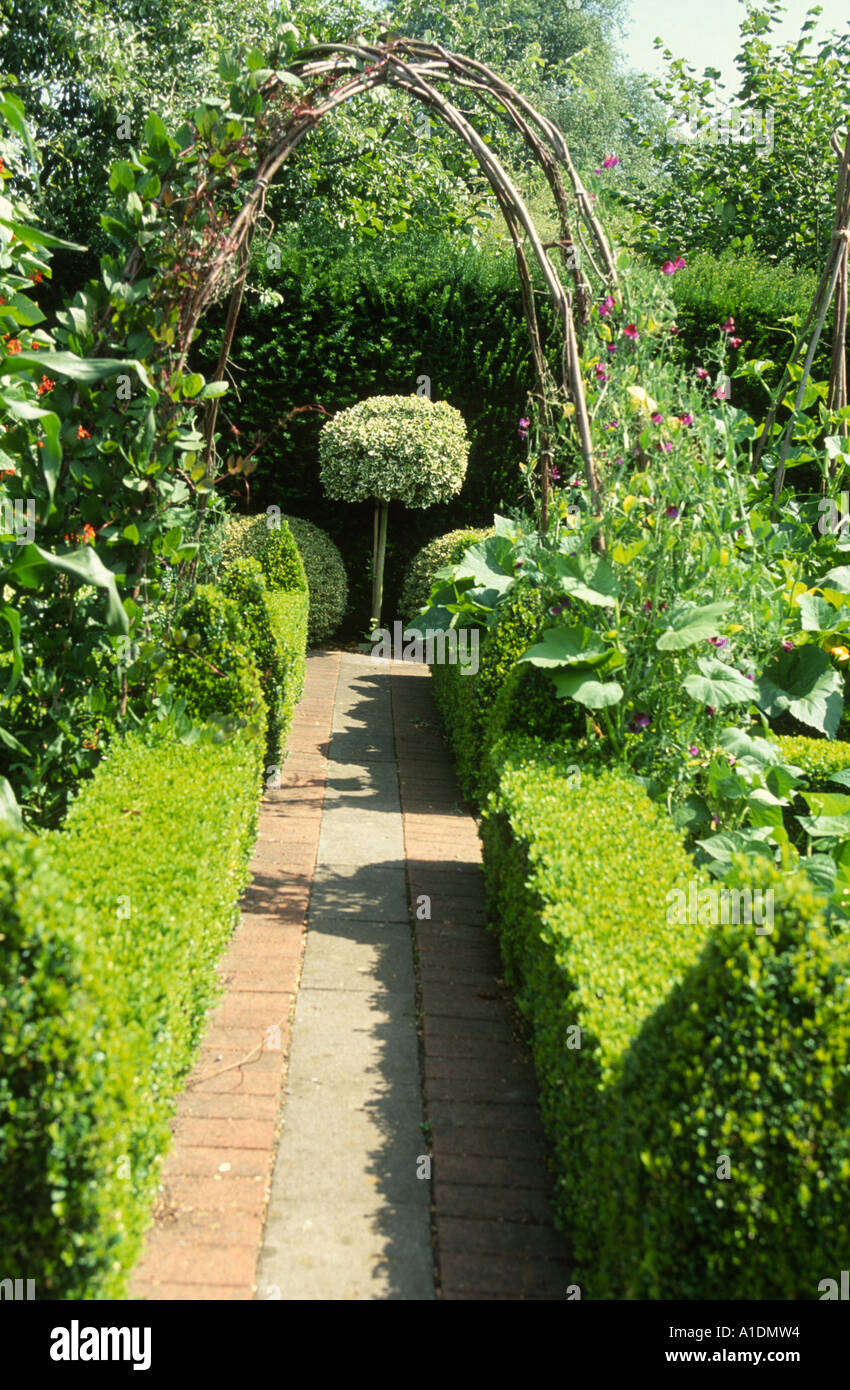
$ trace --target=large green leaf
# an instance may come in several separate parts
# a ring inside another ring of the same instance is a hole
[[[45,372],[53,371],[77,381],[89,384],[97,382],[119,373],[135,373],[147,390],[150,385],[144,365],[138,359],[108,359],[82,358],[70,352],[58,351],[39,351],[35,353],[22,352],[15,357],[15,367],[31,366]]]
[[[801,612],[801,624],[804,631],[833,632],[850,624],[850,612],[841,616],[834,606],[820,596],[804,593],[798,597],[797,602]]]
[[[19,419],[37,420],[41,423],[45,436],[40,454],[40,460],[49,498],[52,503],[61,464],[62,455],[60,437],[60,418],[55,412],[36,405],[34,402],[20,400],[10,395],[5,402],[8,413]]]
[[[563,671],[553,672],[551,677],[560,696],[570,698],[591,709],[603,709],[617,704],[623,697],[622,687],[616,682],[601,682],[590,665]]]
[[[23,826],[20,808],[18,804],[11,786],[6,777],[0,777],[0,823],[5,823],[17,830],[22,830]]]
[[[4,620],[11,629],[13,649],[13,662],[9,680],[6,687],[5,693],[6,699],[10,696],[18,684],[23,667],[20,641],[21,625],[19,613],[7,603],[0,608],[0,619]]]
[[[717,634],[719,619],[723,617],[733,605],[729,600],[698,607],[679,601],[672,606],[667,616],[668,628],[658,639],[655,647],[661,651],[682,650]]]
[[[769,717],[773,718],[786,711],[801,722],[833,737],[837,732],[843,708],[843,684],[841,674],[833,668],[825,652],[817,646],[807,645],[779,655],[768,667],[757,684],[757,702]]]
[[[517,576],[517,572],[514,563],[516,557],[513,543],[506,537],[497,535],[488,538],[467,550],[460,564],[453,569],[457,579],[472,578],[476,586],[497,590],[501,594],[510,588]]]
[[[520,657],[518,663],[525,662],[543,667],[554,667],[581,664],[593,666],[604,660],[610,651],[591,629],[581,624],[570,628],[563,627],[546,630],[542,635],[541,640]]]
[[[701,673],[689,675],[683,682],[683,687],[690,696],[699,703],[720,708],[755,700],[755,685],[734,668],[714,657],[698,658],[698,666]]]
[[[45,568],[66,573],[84,583],[91,584],[105,590],[107,599],[106,625],[109,632],[126,634],[129,630],[129,621],[118,594],[115,577],[91,547],[84,547],[63,556],[54,554],[33,544],[21,548],[18,555],[0,576],[0,582],[12,580],[27,587],[37,587],[39,570]]]
[[[620,584],[615,572],[604,557],[581,555],[559,555],[553,558],[552,568],[566,594],[592,605],[607,607],[614,606],[620,591]]]

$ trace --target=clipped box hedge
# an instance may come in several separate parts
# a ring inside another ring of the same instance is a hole
[[[520,656],[537,640],[547,622],[542,591],[519,582],[511,591],[500,610],[494,628],[479,633],[479,667],[475,674],[462,674],[460,665],[434,664],[431,669],[434,698],[456,760],[457,778],[464,796],[473,801],[479,800],[486,784],[483,759],[487,742],[488,724],[494,704]]]
[[[850,1167],[850,996],[847,983],[850,944],[828,939],[808,882],[764,871],[752,886],[775,891],[775,930],[760,936],[751,925],[668,924],[668,892],[716,885],[700,877],[667,816],[625,771],[579,767],[571,748],[527,736],[507,736],[491,750],[495,787],[481,821],[488,900],[510,980],[530,1027],[543,1115],[556,1160],[556,1216],[573,1243],[583,1297],[610,1299],[817,1298],[819,1280],[844,1267],[850,1229],[846,1198]],[[718,1175],[725,1156],[731,1168],[728,1181]]]
[[[783,735],[774,737],[783,758],[787,763],[798,766],[813,779],[827,783],[831,775],[850,768],[850,742],[819,738]]]
[[[256,829],[263,745],[255,729],[218,742],[177,743],[153,734],[132,736],[112,748],[69,811],[64,829],[40,838],[3,829],[0,835],[0,934],[0,1039],[0,1164],[5,1182],[0,1225],[5,1277],[34,1278],[37,1298],[85,1299],[126,1297],[127,1275],[138,1257],[158,1179],[160,1158],[170,1145],[169,1119],[218,990],[215,966],[234,925]]]
[[[713,928],[700,958],[646,1021],[625,1056],[593,1151],[603,1243],[585,1251],[585,1266],[602,1298],[717,1300],[816,1300],[822,1279],[839,1277],[850,1249],[850,941],[828,936],[814,891],[803,873],[788,879],[769,867],[758,876],[758,889],[774,893],[773,931],[760,937],[746,925]]]

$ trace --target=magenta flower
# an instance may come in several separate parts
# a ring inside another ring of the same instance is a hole
[[[603,426],[603,430],[612,430],[618,428],[619,424],[618,419]]]
[[[561,479],[560,473],[554,465],[552,465],[549,470],[550,476],[552,479],[559,482]]]
[[[609,355],[613,356],[617,351],[617,343],[610,343],[606,345],[606,350]]]
[[[680,512],[678,507],[672,504],[665,509],[665,516],[669,519],[674,520],[678,519]]]
[[[683,412],[678,417],[681,423],[685,426],[691,426],[694,422],[694,416],[689,412]]]
[[[642,606],[642,610],[645,612],[650,613],[652,612],[652,603],[649,601],[645,601]]]
[[[634,341],[638,340],[639,334],[637,327],[634,323],[626,324],[623,331],[625,336]]]
[[[602,162],[602,169],[609,169],[617,166],[620,162],[619,156],[614,155],[608,155]]]
[[[656,441],[656,450],[663,451],[668,454],[672,452],[673,448],[672,442],[668,441]]]
[[[709,379],[709,371],[703,367],[697,367],[695,374],[699,380],[704,381]]]
[[[622,465],[624,461],[622,457],[623,456],[618,456],[615,460],[615,464],[618,465]]]
[[[674,265],[672,260],[668,260],[661,266],[661,273],[668,275],[672,275],[675,271]]]
[[[747,679],[751,681],[751,682],[754,681],[754,675],[750,673],[743,673]]]
[[[794,643],[789,639],[784,639],[781,644],[784,651],[790,651],[794,649]]]
[[[730,316],[721,326],[721,331],[725,333],[729,333],[733,332],[735,327],[734,318]]]
[[[600,318],[604,318],[607,317],[615,306],[615,301],[611,295],[607,295],[600,305],[598,307],[598,313]]]
[[[711,637],[707,639],[709,643],[719,649],[727,645],[728,638],[723,637]]]
[[[663,419],[662,413],[657,411],[652,413],[651,418],[652,423],[658,425],[662,423]]]
[[[697,757],[699,755],[699,751],[698,746],[694,745],[690,745],[688,749],[689,754],[693,757]]]
[[[717,386],[713,392],[714,399],[722,400],[727,399],[727,393],[723,384]]]
[[[521,440],[526,440],[528,429],[530,425],[530,420],[526,417],[522,417],[519,421],[518,435]]]
[[[740,337],[731,337],[729,341],[730,345],[734,350],[741,346],[742,340]]]
[[[712,717],[716,712],[716,707],[709,705],[705,706],[705,713]]]
[[[675,324],[670,326],[669,331],[670,335],[674,336],[678,336],[681,330]]]
[[[603,383],[607,381],[607,373],[601,363],[597,363],[594,370],[597,381]]]
[[[645,713],[636,713],[629,722],[628,729],[632,732],[637,732],[638,730],[647,728],[651,725],[651,720],[649,715]]]

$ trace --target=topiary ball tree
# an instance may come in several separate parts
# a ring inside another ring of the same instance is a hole
[[[424,508],[449,499],[461,489],[468,464],[469,440],[462,414],[444,401],[434,402],[423,396],[374,396],[338,413],[322,427],[319,439],[320,476],[325,492],[332,499],[351,501],[375,500],[373,544],[372,631],[380,626],[388,509],[391,499],[410,507]]]

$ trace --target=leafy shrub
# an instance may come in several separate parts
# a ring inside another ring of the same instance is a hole
[[[322,427],[319,444],[322,485],[329,497],[356,503],[373,497],[386,501],[396,499],[411,507],[424,507],[447,500],[461,489],[467,466],[469,443],[463,416],[446,402],[415,396],[372,397],[338,413]]]
[[[283,691],[279,712],[281,740],[285,739],[289,730],[295,705],[302,696],[305,673],[305,649],[307,641],[308,607],[308,596],[300,591],[269,590],[266,599],[271,625],[277,643],[283,651],[284,663]]]
[[[820,1280],[845,1266],[850,1232],[846,1195],[850,1164],[850,997],[847,989],[850,942],[830,940],[819,912],[819,902],[802,874],[790,880],[773,870],[759,873],[758,888],[774,890],[774,930],[759,937],[746,925],[715,928],[699,960],[645,1024],[629,1049],[594,1156],[600,1219],[608,1235],[598,1286],[599,1297],[658,1299],[816,1299]],[[599,1253],[585,1245],[585,1268],[593,1289]],[[723,1154],[730,1160],[727,1181],[717,1179]]]
[[[72,805],[63,831],[36,839],[0,828],[0,988],[3,1067],[0,1077],[0,1148],[4,1185],[0,1229],[5,1277],[36,1277],[38,1297],[76,1299],[125,1298],[127,1277],[138,1256],[158,1180],[160,1159],[170,1146],[173,1100],[191,1064],[218,987],[214,968],[232,928],[256,829],[262,743],[249,731],[223,742],[174,743],[148,731],[115,743]]]
[[[602,1237],[596,1175],[589,1165],[595,1131],[603,1116],[603,1091],[640,1026],[698,954],[708,930],[702,926],[671,928],[667,921],[667,892],[698,876],[669,819],[627,772],[582,767],[572,749],[517,735],[498,743],[492,757],[501,770],[497,787],[483,812],[481,828],[489,909],[499,937],[508,977],[530,1028],[544,1122],[553,1147],[556,1169],[556,1212],[560,1224],[582,1254]],[[587,1260],[585,1289],[596,1295]]]
[[[178,636],[185,634],[185,641],[174,648],[172,656],[164,669],[176,697],[185,699],[188,714],[202,720],[247,721],[267,729],[268,713],[263,696],[261,679],[246,642],[243,616],[232,600],[212,585],[199,585],[193,597],[178,615]]]
[[[845,771],[850,767],[850,743],[822,738],[782,735],[774,739],[781,751],[781,756],[786,763],[800,767],[812,781],[827,783],[833,773]]]
[[[222,545],[222,560],[225,566],[236,559],[250,557],[258,560],[270,589],[307,591],[307,581],[303,562],[285,517],[271,513],[253,517],[234,517],[230,519]]]
[[[304,564],[309,594],[308,644],[315,645],[324,642],[333,635],[346,613],[348,597],[348,579],[340,551],[325,530],[302,518],[286,517],[288,524]]]
[[[457,776],[464,795],[472,800],[478,796],[487,722],[492,705],[517,660],[535,640],[545,626],[546,618],[542,591],[521,583],[515,586],[499,611],[499,617],[493,629],[480,635],[479,668],[475,675],[462,674],[460,665],[433,665],[432,682],[435,699],[455,755]]]
[[[468,547],[494,533],[492,528],[459,528],[435,538],[420,549],[411,562],[402,587],[398,606],[404,622],[409,623],[418,612],[427,605],[435,573],[443,566],[459,562]]]
[[[233,561],[222,577],[221,590],[233,603],[242,617],[241,633],[243,642],[248,646],[258,669],[263,695],[268,711],[268,755],[273,760],[279,756],[284,730],[282,726],[283,708],[286,697],[287,654],[274,626],[268,602],[269,592],[259,561],[249,557]]]

